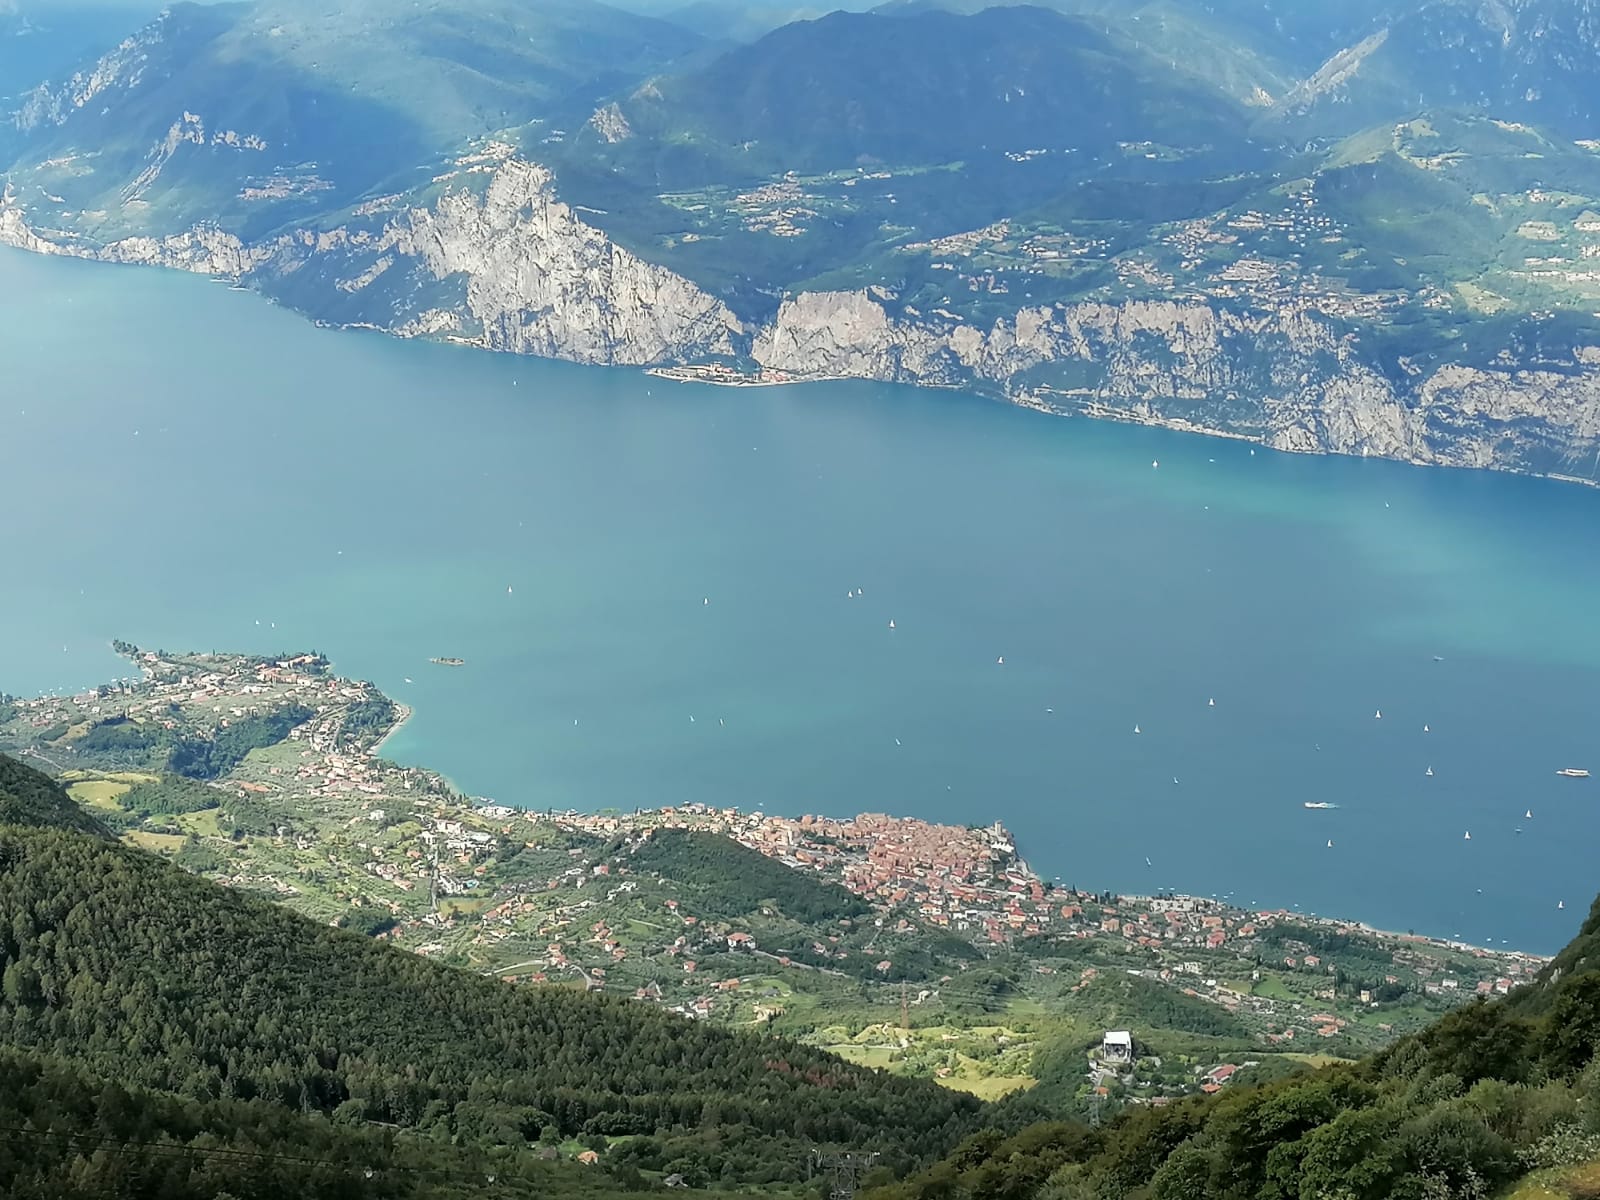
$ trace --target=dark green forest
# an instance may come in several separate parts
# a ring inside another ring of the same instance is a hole
[[[693,899],[698,910],[713,919],[727,919],[745,915],[767,904],[789,919],[809,924],[871,915],[870,905],[839,885],[806,876],[756,851],[714,834],[695,830],[659,829],[632,852],[635,870],[658,873],[679,882]]]
[[[164,815],[180,815],[216,807],[222,802],[226,794],[208,786],[177,776],[168,775],[155,782],[136,784],[119,799],[121,808],[141,816]]]
[[[11,825],[0,834],[0,1044],[69,1062],[90,1074],[196,1101],[254,1101],[343,1123],[382,1123],[461,1144],[527,1146],[554,1138],[627,1139],[608,1156],[635,1170],[676,1172],[697,1180],[751,1183],[802,1179],[808,1150],[818,1142],[875,1148],[899,1168],[936,1156],[976,1126],[977,1101],[924,1082],[896,1078],[784,1041],[722,1031],[626,1002],[557,988],[529,988],[476,977],[344,931],[324,928],[269,903],[197,879],[147,853],[73,832]]]
[[[0,1049],[0,1194],[11,1200],[283,1200],[511,1200],[556,1195],[582,1200],[604,1200],[625,1194],[625,1176],[539,1160],[536,1156],[450,1145],[370,1126],[292,1111],[264,1101],[193,1101],[91,1076],[58,1059]]]
[[[104,829],[46,776],[5,755],[0,755],[0,826],[13,825],[59,828],[104,836]]]

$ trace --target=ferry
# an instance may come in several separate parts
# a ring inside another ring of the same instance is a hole
[[[1591,773],[1588,769],[1566,768],[1556,771],[1559,776],[1570,778],[1588,778]]]
[[[1338,808],[1338,805],[1330,802],[1322,802],[1304,802],[1303,807],[1309,810],[1329,810]]]

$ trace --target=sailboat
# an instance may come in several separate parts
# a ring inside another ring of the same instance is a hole
[[[1136,724],[1133,732],[1137,735],[1142,733],[1140,726]]]
[[[1375,711],[1375,715],[1374,719],[1381,719],[1382,715],[1381,710]]]
[[[888,628],[893,631],[896,628],[895,621],[891,619],[888,623]]]
[[[1003,656],[999,656],[997,659],[997,665],[1004,665],[1004,661],[1005,661]]]
[[[1525,819],[1531,819],[1532,817],[1531,808],[1525,812]]]
[[[1215,702],[1214,698],[1208,699],[1208,707],[1215,707]]]
[[[1558,909],[1564,909],[1564,900],[1562,901],[1558,901]]]
[[[1425,734],[1431,732],[1429,725],[1425,724],[1423,731]]]
[[[1471,840],[1470,830],[1464,833],[1464,840]]]
[[[1334,844],[1330,838],[1327,843],[1327,848],[1333,848]]]
[[[1434,774],[1430,765],[1425,772],[1426,777],[1432,777]]]

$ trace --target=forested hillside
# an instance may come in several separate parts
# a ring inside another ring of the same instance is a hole
[[[390,1131],[293,1112],[266,1101],[197,1101],[136,1089],[93,1076],[51,1057],[0,1050],[0,1195],[12,1200],[349,1200],[521,1200],[554,1195],[581,1200],[606,1200],[624,1195],[623,1180],[610,1173],[538,1160],[537,1156],[451,1146],[432,1139],[407,1138]]]
[[[0,754],[0,825],[18,825],[41,828],[61,828],[105,836],[103,828],[46,777],[9,757]]]
[[[718,1030],[620,1001],[559,989],[529,989],[477,977],[351,934],[321,927],[276,906],[205,882],[142,852],[70,832],[8,826],[0,835],[0,1045],[61,1057],[94,1074],[196,1100],[258,1100],[346,1123],[380,1122],[468,1143],[518,1146],[577,1137],[594,1139],[614,1165],[741,1182],[796,1180],[816,1142],[873,1148],[899,1168],[943,1152],[974,1125],[978,1102],[927,1083],[891,1077],[795,1044]],[[49,783],[12,764],[35,788]]]
[[[767,904],[784,916],[800,922],[823,922],[871,916],[871,906],[833,882],[812,879],[766,856],[719,836],[694,830],[665,829],[656,832],[632,853],[633,867],[675,879],[708,916],[722,918],[741,916]]]

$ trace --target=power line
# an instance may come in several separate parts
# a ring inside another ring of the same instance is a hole
[[[868,1154],[847,1153],[837,1154],[814,1150],[811,1157],[811,1164],[831,1176],[830,1200],[853,1200],[859,1185],[860,1176],[870,1169],[879,1156],[876,1152]]]

